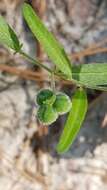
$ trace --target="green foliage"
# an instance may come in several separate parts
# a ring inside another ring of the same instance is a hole
[[[2,16],[0,16],[0,43],[7,46],[12,49],[16,51],[19,51],[21,47],[21,46],[17,37],[15,33],[12,29],[6,22]]]
[[[70,111],[63,131],[59,142],[57,146],[57,151],[60,153],[67,151],[73,142],[77,135],[79,131],[85,116],[87,109],[87,97],[85,89],[83,87],[94,89],[107,91],[107,63],[88,64],[77,66],[72,66],[69,59],[60,43],[54,38],[53,34],[49,32],[45,26],[36,14],[30,5],[24,3],[23,10],[23,14],[26,21],[29,27],[35,36],[44,48],[44,49],[51,60],[56,66],[55,72],[44,64],[41,64],[40,61],[34,59],[21,50],[21,44],[20,44],[16,34],[3,18],[4,17],[0,16],[0,43],[7,46],[12,49],[18,52],[29,60],[33,63],[43,68],[52,74],[52,73],[56,75],[71,81],[77,86],[81,87],[76,91],[71,104],[71,101],[67,95],[63,93],[59,93],[55,94],[51,89],[44,89],[39,92],[36,99],[38,106],[37,116],[40,122],[45,125],[49,125],[55,121],[59,115],[66,113]]]
[[[105,88],[106,91],[107,89],[107,63],[97,63],[93,64],[84,64],[80,66],[73,66],[73,69],[72,67],[73,72],[72,76],[75,81],[76,79],[77,84],[80,84],[89,88],[103,90]]]
[[[68,150],[75,138],[80,129],[82,123],[86,114],[87,108],[87,98],[85,90],[84,90],[80,88],[79,88],[76,92],[72,100],[72,108],[68,116],[67,120],[65,124],[64,129],[60,138],[60,140],[57,146],[57,151],[60,153],[62,153]]]
[[[52,106],[48,105],[43,105],[41,106],[40,106],[37,113],[37,117],[42,124],[45,125],[49,125],[56,121],[57,117],[58,119],[58,114],[57,113],[53,108]]]
[[[71,64],[63,48],[57,41],[52,34],[53,33],[50,33],[41,21],[34,11],[31,6],[25,3],[24,2],[23,10],[23,14],[25,19],[34,35],[39,41],[43,46],[45,50],[50,58],[60,71],[62,71],[63,74],[67,76],[66,77],[71,79],[72,78],[71,65]]]
[[[68,97],[65,93],[59,92],[61,93],[57,93],[55,102],[54,102],[53,106],[54,108],[58,113],[60,115],[64,114],[70,111],[72,104],[70,99],[69,96]]]

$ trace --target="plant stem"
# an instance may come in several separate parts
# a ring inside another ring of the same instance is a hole
[[[54,75],[59,77],[63,79],[64,80],[66,80],[65,77],[64,78],[62,74],[57,72],[58,71],[52,70],[48,67],[40,62],[40,61],[35,59],[31,57],[23,51],[22,50],[18,52],[20,54],[29,60],[29,61],[38,66],[45,69],[46,70],[51,74],[53,75],[54,73]],[[72,79],[72,81],[75,85],[77,83]]]
[[[54,72],[52,72],[51,77],[51,87],[54,92],[55,92],[55,79]]]
[[[24,52],[22,51],[19,52],[19,53],[29,60],[34,64],[45,69],[46,70],[50,73],[54,72],[51,70],[51,69],[44,65],[39,61],[34,59]]]

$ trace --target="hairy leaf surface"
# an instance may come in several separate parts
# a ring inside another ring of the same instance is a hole
[[[67,119],[66,123],[65,124],[64,129],[61,135],[60,140],[57,146],[57,151],[60,153],[62,153],[68,150],[71,145],[76,137],[79,131],[85,116],[87,111],[87,96],[85,90],[84,90],[80,88],[81,89],[77,89],[76,93],[75,93],[73,98],[72,101],[72,107]]]
[[[80,66],[73,66],[72,71],[73,71],[72,76],[73,78],[77,83],[93,89],[106,90],[107,90],[107,63],[96,63],[94,64],[84,64]]]
[[[0,43],[7,46],[16,51],[19,51],[21,47],[21,46],[17,37],[17,36],[13,30],[6,22],[2,16],[0,16]]]
[[[24,3],[23,10],[23,14],[26,21],[29,27],[33,33],[34,35],[38,40],[44,48],[46,52],[50,58],[57,67],[66,77],[67,78],[71,79],[72,78],[71,65],[69,60],[63,48],[57,41],[54,37],[51,32],[49,32],[38,16],[36,14],[32,8],[31,6],[26,3]]]

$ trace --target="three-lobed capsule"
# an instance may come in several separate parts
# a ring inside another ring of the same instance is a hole
[[[38,120],[44,125],[49,125],[56,121],[56,120],[60,114],[61,115],[62,115],[70,111],[70,110],[72,106],[71,100],[70,100],[69,96],[62,92],[58,92],[56,93],[54,92],[50,89],[44,89],[40,90],[36,97],[36,102],[39,107],[38,106],[37,116]]]

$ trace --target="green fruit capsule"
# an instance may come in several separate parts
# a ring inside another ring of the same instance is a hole
[[[41,106],[41,105],[46,104],[51,105],[55,102],[56,96],[52,90],[48,89],[42,89],[42,91],[41,89],[37,95],[36,100],[37,104]]]
[[[57,117],[58,119],[58,114],[57,113],[53,108],[52,106],[48,105],[43,105],[41,106],[40,106],[37,113],[37,117],[40,122],[44,125],[49,125],[56,121]]]
[[[68,96],[64,93],[61,92],[56,95],[56,99],[53,105],[54,108],[58,113],[60,115],[64,114],[70,111],[72,104],[70,99],[69,96]]]

